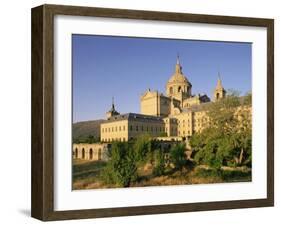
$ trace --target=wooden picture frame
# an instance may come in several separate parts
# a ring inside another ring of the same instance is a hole
[[[150,214],[157,214],[181,212],[244,208],[274,206],[274,23],[273,19],[251,18],[177,13],[142,11],[118,9],[84,7],[53,5],[43,5],[32,9],[32,118],[32,188],[31,213],[32,217],[45,221],[56,220],[91,218],[123,216]],[[54,155],[53,151],[54,115],[54,15],[63,15],[95,17],[135,19],[145,20],[202,23],[209,24],[251,26],[267,28],[267,198],[263,199],[255,199],[232,201],[225,201],[193,203],[183,203],[163,205],[109,208],[91,209],[81,209],[65,211],[54,211]]]

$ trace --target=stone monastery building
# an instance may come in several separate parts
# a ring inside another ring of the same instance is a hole
[[[207,95],[192,95],[192,84],[183,73],[181,64],[178,56],[174,73],[170,78],[166,84],[166,93],[164,94],[157,91],[153,91],[149,89],[140,97],[141,113],[132,113],[120,114],[116,110],[113,101],[112,107],[106,114],[107,120],[102,123],[100,127],[100,134],[101,142],[108,143],[115,141],[127,141],[135,138],[141,134],[147,133],[156,138],[156,139],[176,141],[179,140],[184,140],[194,133],[199,132],[208,125],[209,121],[205,110],[208,105],[213,104]],[[222,85],[221,79],[219,77],[214,91],[212,100],[217,101],[225,97],[226,92]]]

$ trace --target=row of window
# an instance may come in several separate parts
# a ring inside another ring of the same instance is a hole
[[[134,125],[130,125],[129,128],[130,131],[134,131],[139,132],[137,131],[146,132],[166,132],[166,133],[168,132],[168,128],[166,127],[160,127],[162,126],[156,127],[150,126],[146,126],[140,125],[142,126],[137,125],[133,126]],[[112,127],[102,128],[102,133],[106,133],[117,132],[126,131],[126,127],[125,125],[123,126],[118,126]],[[197,119],[197,120],[193,122],[195,127],[203,127],[207,125],[208,125],[208,120],[205,118],[201,119]],[[171,132],[177,132],[178,129],[175,127],[171,127]],[[191,127],[190,126],[189,122],[187,125],[187,128]],[[179,123],[178,127],[180,128],[181,126]],[[182,127],[185,127],[185,124],[183,124]],[[185,122],[183,119],[183,123]]]
[[[183,91],[184,92],[188,91],[187,90],[187,87],[185,86],[181,87],[181,86],[176,87],[178,88],[174,87],[176,88],[170,87],[169,89],[169,93],[172,94],[178,92],[179,93]]]
[[[170,119],[170,121],[176,123],[177,121],[179,125],[180,124],[182,123],[184,125],[187,121],[188,125],[190,122],[189,118],[188,120],[183,119],[183,120],[178,119],[178,121],[175,119]],[[203,121],[201,122],[205,121],[205,122],[209,120],[205,117],[197,119],[195,119],[191,120],[194,122],[198,122]],[[165,123],[169,123],[168,122],[169,119],[166,119],[165,122]]]
[[[178,135],[179,136],[191,135],[191,131],[189,130],[188,130],[186,135],[185,131],[182,132],[182,135],[180,131],[179,130]]]
[[[141,126],[135,125],[137,126],[130,125],[129,130],[132,131],[139,131],[156,132],[164,132],[164,127],[162,127],[144,126],[143,125]],[[125,131],[126,131],[126,127],[125,125],[123,126],[119,126],[104,128],[102,128],[102,133],[118,132]]]
[[[126,126],[125,125],[123,126],[119,126],[104,128],[102,128],[102,133],[112,132],[125,131],[126,130]]]
[[[126,140],[126,139],[124,136],[123,138],[119,137],[120,138],[104,138],[100,140],[103,142],[108,142],[121,141],[125,142]]]
[[[171,123],[176,123],[177,121],[177,119],[170,119],[166,119],[165,122],[166,123],[170,122],[168,121],[170,120]]]

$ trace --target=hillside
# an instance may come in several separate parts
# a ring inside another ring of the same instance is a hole
[[[100,137],[100,124],[105,120],[95,120],[91,121],[86,121],[74,123],[72,129],[73,137],[74,141],[76,139],[87,138],[88,136],[92,136],[97,138]]]

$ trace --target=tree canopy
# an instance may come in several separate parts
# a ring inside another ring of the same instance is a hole
[[[251,94],[249,94],[244,97],[239,97],[236,93],[232,92],[225,98],[212,104],[207,110],[207,114],[209,118],[209,126],[201,132],[193,135],[190,140],[190,144],[193,150],[193,157],[198,164],[206,164],[216,168],[219,168],[224,165],[233,166],[250,164],[251,162],[252,131],[251,114]]]

